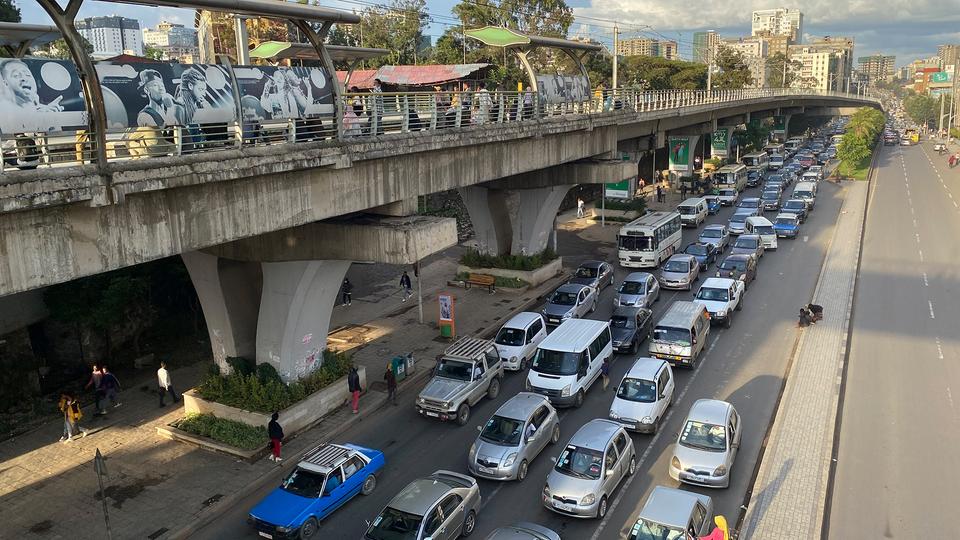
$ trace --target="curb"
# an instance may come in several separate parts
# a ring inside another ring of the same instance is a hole
[[[314,446],[310,445],[308,449],[297,454],[296,459],[286,458],[281,466],[266,471],[246,485],[244,489],[227,495],[215,504],[199,512],[191,523],[171,533],[167,538],[171,540],[184,540],[211,523],[248,494],[259,489],[293,469],[306,451]],[[328,440],[334,439],[364,418],[375,413],[388,403],[386,394],[377,392],[377,397],[371,398],[358,414],[352,416],[324,436]],[[558,275],[543,283],[545,292],[534,297],[511,311],[507,318],[526,310],[538,303],[561,282],[568,278],[568,272],[561,271]],[[425,361],[419,359],[417,368],[412,375],[398,383],[398,394],[403,387],[410,387],[426,378],[433,370],[420,367]],[[497,330],[506,319],[502,319],[482,329],[478,334],[482,337],[488,336]],[[295,439],[310,430],[304,430]]]

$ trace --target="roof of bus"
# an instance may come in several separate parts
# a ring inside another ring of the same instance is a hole
[[[646,227],[656,226],[669,221],[672,219],[679,218],[679,212],[674,212],[654,211],[656,212],[651,212],[623,226],[621,230],[635,227],[648,226]]]
[[[741,164],[729,164],[721,167],[717,172],[735,172],[739,170],[745,170],[745,166]]]
[[[761,151],[759,152],[755,152],[744,155],[743,158],[750,157],[757,157],[763,155],[767,155],[767,152]]]

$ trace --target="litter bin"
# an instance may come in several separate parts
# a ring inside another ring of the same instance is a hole
[[[402,381],[406,377],[407,373],[406,364],[407,362],[406,357],[401,355],[402,356],[395,356],[391,361],[391,368],[397,381]]]

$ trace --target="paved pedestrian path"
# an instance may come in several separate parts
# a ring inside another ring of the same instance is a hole
[[[858,263],[862,229],[869,184],[865,182],[846,182],[844,186],[844,201],[812,302],[824,306],[824,320],[803,330],[753,489],[740,537],[768,540],[820,539],[830,469],[841,377]]]

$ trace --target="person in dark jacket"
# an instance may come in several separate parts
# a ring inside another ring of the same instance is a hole
[[[114,374],[108,370],[107,365],[101,366],[102,376],[101,385],[105,392],[106,399],[112,404],[114,408],[119,407],[121,404],[118,398],[118,394],[121,388],[118,380]]]
[[[396,396],[397,382],[396,377],[393,371],[390,363],[388,363],[383,377],[386,382],[388,393],[388,400],[395,406],[397,405]]]
[[[348,374],[348,388],[352,397],[352,410],[353,414],[357,414],[359,412],[358,407],[359,398],[361,390],[359,374],[355,366],[352,366]]]
[[[403,270],[403,273],[400,279],[400,285],[403,290],[403,297],[402,301],[404,302],[412,296],[412,285],[411,280],[407,272]]]
[[[284,436],[282,428],[278,422],[279,414],[278,412],[274,412],[268,425],[268,435],[270,439],[272,452],[269,458],[273,461],[278,463],[283,460],[280,456],[281,448],[281,443]]]
[[[342,296],[342,304],[340,305],[348,306],[352,304],[352,292],[353,286],[348,278],[344,278],[341,290]]]

